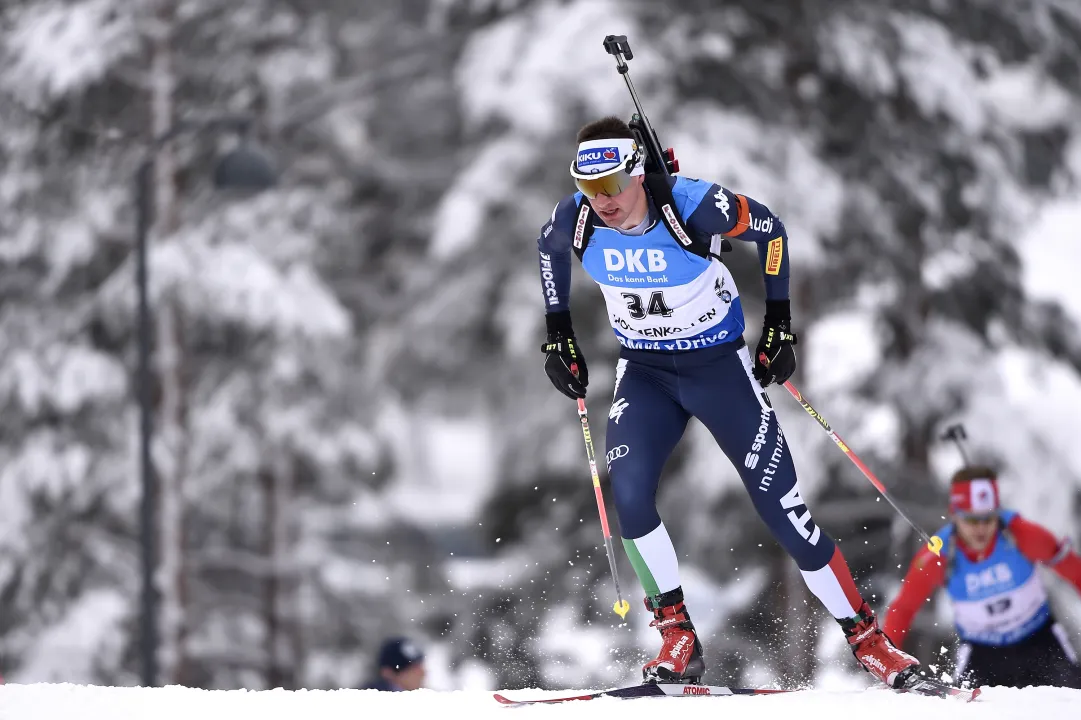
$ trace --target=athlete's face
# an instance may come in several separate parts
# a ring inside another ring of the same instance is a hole
[[[589,200],[591,206],[608,227],[628,229],[634,228],[645,218],[647,209],[646,196],[643,186],[644,175],[631,177],[632,182],[626,189],[614,196],[600,194]]]
[[[998,519],[996,514],[985,516],[969,516],[957,515],[953,518],[958,535],[964,544],[973,550],[982,551],[990,544],[998,529]]]

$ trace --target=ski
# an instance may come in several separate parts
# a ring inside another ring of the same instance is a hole
[[[588,700],[604,697],[627,698],[658,697],[694,697],[748,695],[759,695],[792,692],[796,691],[786,690],[743,688],[689,684],[665,683],[644,683],[636,685],[590,693],[529,700],[513,700],[498,693],[494,695],[495,700],[504,705],[512,706],[534,704],[553,704],[571,701]]]
[[[761,695],[798,692],[803,690],[742,688],[689,684],[663,683],[644,683],[636,685],[589,693],[535,699],[515,700],[498,693],[494,694],[494,699],[501,704],[508,706],[516,706],[536,704],[554,704],[573,701],[590,700],[605,697],[623,698],[668,697],[718,697],[742,695]],[[965,689],[952,686],[938,681],[920,678],[903,688],[895,689],[882,687],[882,689],[931,697],[954,698],[968,702],[973,700],[980,695],[980,688]]]
[[[923,678],[916,678],[903,687],[895,691],[902,693],[912,693],[932,697],[953,698],[970,702],[980,695],[981,691],[979,687],[968,689],[960,688],[935,680]]]

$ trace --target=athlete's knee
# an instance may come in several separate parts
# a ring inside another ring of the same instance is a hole
[[[756,509],[777,540],[802,570],[816,571],[829,563],[834,551],[834,542],[815,522],[796,482],[794,469],[773,477],[752,489],[751,493]]]
[[[793,559],[801,570],[811,572],[823,569],[828,565],[836,547],[831,537],[817,526],[810,517],[809,511],[804,510],[803,515],[796,515],[791,511],[785,516],[788,526],[781,524],[772,534]]]
[[[654,505],[648,505],[618,509],[619,535],[626,539],[635,539],[647,535],[661,524],[661,519]]]
[[[610,472],[612,494],[620,525],[621,535],[626,538],[636,538],[644,535],[656,528],[661,523],[656,508],[656,479],[652,479],[639,472],[630,469],[626,471]]]
[[[634,538],[646,534],[655,528],[660,522],[660,518],[656,508],[655,498],[653,494],[641,491],[638,489],[625,487],[621,490],[614,490],[622,484],[613,481],[613,495],[623,537]]]

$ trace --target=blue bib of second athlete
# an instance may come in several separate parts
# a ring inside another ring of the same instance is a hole
[[[1034,565],[1000,531],[996,537],[994,550],[988,557],[978,562],[971,561],[958,549],[952,559],[953,567],[946,588],[953,604],[956,629],[962,640],[989,645],[1006,645],[1015,643],[1041,627],[1051,617],[1046,592]],[[939,532],[945,544],[949,542],[953,529],[951,525]],[[1015,513],[1002,511],[1003,520],[1007,522]]]
[[[610,322],[622,346],[633,349],[672,351],[693,350],[734,340],[741,336],[745,325],[738,292],[733,279],[723,263],[688,252],[668,231],[663,223],[655,221],[643,235],[628,235],[598,224],[582,257],[583,268],[599,286],[605,299]],[[681,217],[687,218],[701,200],[698,184],[703,182],[679,178],[672,190]],[[719,238],[715,237],[713,252],[719,251]]]

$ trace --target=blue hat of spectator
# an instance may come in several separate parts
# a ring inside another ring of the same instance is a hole
[[[401,672],[411,665],[424,659],[424,654],[416,643],[405,637],[388,638],[383,644],[379,654],[379,667]]]

